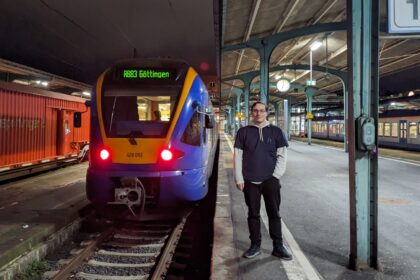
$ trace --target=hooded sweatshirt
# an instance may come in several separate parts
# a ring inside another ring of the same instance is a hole
[[[262,182],[274,176],[278,179],[284,174],[286,167],[286,163],[288,142],[282,130],[278,127],[272,125],[266,120],[261,126],[253,123],[238,130],[235,140],[234,159],[235,180],[237,184],[244,183],[244,179],[257,184]]]

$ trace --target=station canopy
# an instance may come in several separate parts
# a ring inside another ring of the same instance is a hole
[[[223,47],[230,47],[259,39],[268,39],[281,33],[288,34],[293,34],[302,28],[331,23],[346,22],[346,0],[295,0],[291,1],[263,0],[247,1],[227,0],[226,13],[223,29]],[[313,78],[316,82],[315,89],[319,91],[314,97],[314,108],[339,107],[343,105],[343,85],[339,78],[331,73],[330,69],[338,70],[343,72],[347,72],[347,35],[345,29],[326,31],[294,38],[281,43],[274,50],[271,56],[269,64],[269,69],[287,65],[310,65],[310,47],[316,42],[321,42],[320,47],[312,52],[314,67],[319,66],[318,70],[313,72]],[[380,13],[381,29],[379,47],[379,65],[381,107],[383,103],[390,103],[388,108],[403,109],[420,108],[420,79],[416,78],[420,70],[420,41],[416,38],[393,36],[387,33],[387,23],[386,0],[380,0]],[[260,55],[253,47],[222,52],[222,77],[225,81],[222,85],[222,104],[230,104],[235,88],[240,90],[243,86],[243,82],[239,79],[227,80],[238,75],[254,71],[260,71]],[[306,105],[306,97],[303,91],[309,79],[309,71],[304,69],[283,69],[270,72],[270,102],[278,102],[287,96],[291,96],[293,105]],[[287,93],[280,93],[275,85],[279,79],[287,79],[293,85]],[[257,100],[259,92],[259,75],[252,81],[257,86],[251,86],[250,100]]]

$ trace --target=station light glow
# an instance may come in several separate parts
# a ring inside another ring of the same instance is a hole
[[[314,51],[318,49],[322,44],[320,41],[316,41],[310,45],[310,47],[311,51]]]

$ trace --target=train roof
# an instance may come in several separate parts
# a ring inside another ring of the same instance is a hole
[[[24,93],[29,94],[58,99],[76,102],[81,103],[85,103],[87,99],[82,98],[80,97],[72,96],[67,94],[59,93],[42,89],[36,88],[30,86],[0,81],[0,89],[6,90],[7,91],[11,91]]]

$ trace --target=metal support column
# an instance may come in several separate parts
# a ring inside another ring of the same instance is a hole
[[[227,133],[231,134],[232,126],[232,114],[233,108],[231,107],[228,108],[227,117],[227,124],[226,133]]]
[[[348,109],[349,129],[348,133],[349,149],[349,175],[350,213],[350,267],[357,270],[367,267],[378,268],[377,244],[378,240],[377,209],[378,194],[377,190],[378,160],[376,146],[377,148],[378,94],[378,45],[379,23],[379,0],[347,0],[348,38],[348,82]]]
[[[241,108],[240,104],[241,98],[241,94],[237,94],[236,97],[236,113],[235,118],[236,116],[235,121],[237,118],[237,120],[236,124],[237,122],[235,133],[236,135],[237,130],[239,130],[241,122],[240,114],[237,114],[241,112]]]
[[[230,132],[232,136],[235,136],[236,132],[236,112],[237,114],[236,107],[236,96],[235,96],[233,97],[232,98],[232,108],[231,121],[232,119],[231,126],[231,130]]]
[[[249,123],[249,98],[250,90],[251,80],[247,79],[248,80],[243,80],[244,84],[244,109],[245,121],[245,125],[246,127]]]
[[[312,127],[312,99],[313,91],[311,86],[309,86],[307,92],[306,91],[307,99],[307,133],[308,145],[311,145]]]
[[[275,104],[274,102],[275,116],[275,125],[278,126],[279,126],[279,104],[277,101]]]
[[[348,150],[348,108],[348,95],[346,83],[342,81],[343,90],[343,94],[344,118],[344,131],[343,136],[344,150],[347,154]]]
[[[285,98],[283,107],[284,111],[284,126],[283,131],[287,134],[285,135],[289,135],[289,103],[287,99],[286,100]]]
[[[287,118],[288,122],[287,123],[287,129],[286,133],[289,141],[291,137],[290,135],[291,119],[292,103],[292,99],[289,95],[287,98],[288,103],[287,104],[287,113],[288,111]]]
[[[260,101],[268,105],[269,103],[269,61],[270,55],[268,52],[265,42],[263,40],[262,45],[263,46],[259,49],[260,59]]]

